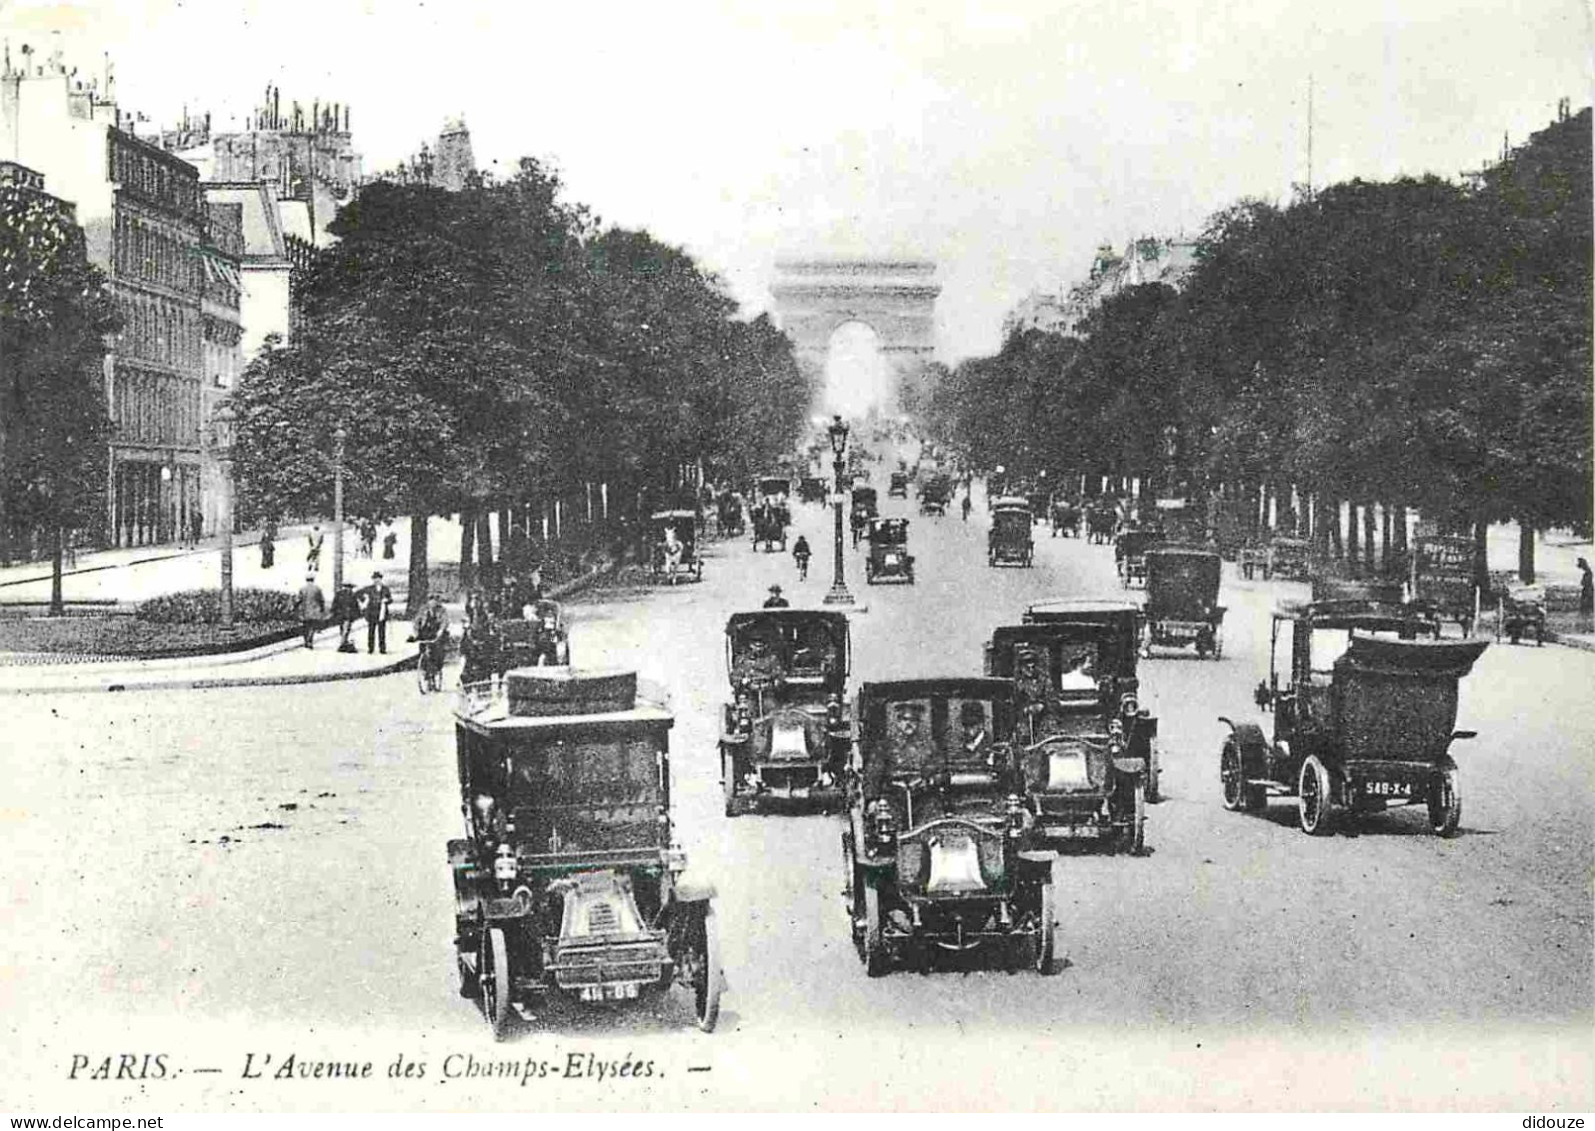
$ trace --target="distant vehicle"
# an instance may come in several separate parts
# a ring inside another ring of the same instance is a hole
[[[696,512],[685,509],[673,509],[656,512],[650,515],[650,563],[652,579],[656,582],[701,581],[703,576],[703,562],[697,542]]]
[[[1459,683],[1488,645],[1482,640],[1416,640],[1417,623],[1409,609],[1361,600],[1284,605],[1273,616],[1269,680],[1257,688],[1257,705],[1274,713],[1274,737],[1270,743],[1259,724],[1223,721],[1232,728],[1220,751],[1220,775],[1226,809],[1256,812],[1264,808],[1270,795],[1296,796],[1301,830],[1315,836],[1328,832],[1337,813],[1366,814],[1394,805],[1425,805],[1432,830],[1443,837],[1456,833],[1461,815],[1460,779],[1449,749],[1454,740],[1474,737],[1474,732],[1455,730]],[[1282,686],[1280,674],[1281,628],[1289,631],[1288,669]]]
[[[803,477],[799,484],[799,500],[804,503],[824,503],[827,496],[827,488],[825,480],[817,477]]]
[[[768,502],[761,502],[753,508],[751,517],[752,527],[752,544],[755,551],[772,552],[786,552],[788,515],[784,507]]]
[[[698,1027],[711,1031],[717,1022],[722,981],[712,886],[687,879],[685,855],[673,844],[668,736],[674,720],[661,693],[638,693],[635,673],[577,673],[541,669],[511,671],[501,684],[468,687],[454,716],[464,837],[447,842],[456,903],[454,934],[462,995],[478,1000],[496,1038],[503,1038],[522,1003],[541,1013],[544,999],[556,997],[591,1003],[626,1001],[661,994],[674,984],[686,989]]]
[[[1079,505],[1066,499],[1057,499],[1052,502],[1050,510],[1051,536],[1080,537],[1082,513]]]
[[[1222,624],[1226,608],[1218,603],[1222,561],[1216,550],[1174,546],[1156,546],[1146,551],[1143,565],[1147,595],[1145,610],[1145,652],[1149,657],[1153,646],[1194,647],[1199,658],[1222,655]]]
[[[1147,584],[1146,555],[1148,550],[1164,541],[1164,534],[1160,528],[1152,526],[1121,527],[1114,539],[1115,562],[1122,583],[1126,588],[1143,587]]]
[[[900,518],[876,518],[870,522],[867,533],[869,548],[865,563],[866,580],[869,585],[885,581],[899,581],[913,584],[915,580],[914,567],[915,557],[907,551],[909,520]]]
[[[894,498],[907,498],[909,477],[907,473],[902,471],[898,471],[891,474],[889,483],[888,496]]]
[[[1543,646],[1546,638],[1546,591],[1544,586],[1508,584],[1498,590],[1497,640],[1504,636],[1516,645],[1526,637],[1532,637],[1538,646]]]
[[[1267,576],[1296,581],[1311,581],[1311,546],[1305,539],[1280,536],[1271,540]]]
[[[922,516],[944,516],[952,493],[952,483],[945,475],[931,475],[922,485],[919,492],[919,511]]]
[[[988,565],[1019,565],[1027,568],[1033,565],[1034,547],[1032,530],[1033,514],[1026,499],[1014,497],[1000,497],[991,504],[991,526],[988,532]]]
[[[1413,602],[1429,610],[1441,620],[1455,620],[1461,627],[1463,636],[1471,636],[1478,614],[1481,595],[1477,583],[1477,548],[1472,538],[1461,536],[1425,536],[1415,539],[1411,581]]]
[[[562,607],[557,601],[542,599],[533,604],[530,617],[512,616],[500,619],[496,625],[501,669],[542,666],[567,666],[570,662],[569,636]]]
[[[876,489],[866,486],[854,486],[851,493],[850,522],[853,546],[857,546],[871,519],[879,515]]]
[[[1107,544],[1114,540],[1118,525],[1118,509],[1110,503],[1099,502],[1086,507],[1086,521],[1089,543],[1094,544]]]
[[[854,944],[869,976],[882,976],[898,965],[927,972],[939,957],[984,952],[1010,968],[1053,972],[1057,905],[1052,879],[1052,854],[1026,848],[1025,816],[1006,736],[1012,733],[1012,685],[1006,680],[959,678],[865,683],[858,695],[857,788],[854,792],[843,842],[846,899]]]
[[[843,612],[776,609],[733,614],[726,625],[727,669],[734,700],[724,707],[720,745],[722,781],[726,816],[737,816],[779,805],[839,806],[844,799],[845,777],[852,736],[852,714],[844,698],[851,660],[848,618]]]

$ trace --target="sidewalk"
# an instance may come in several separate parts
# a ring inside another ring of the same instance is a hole
[[[298,639],[266,646],[247,652],[214,656],[126,662],[45,664],[0,668],[0,695],[270,686],[374,678],[414,667],[417,646],[404,642],[412,633],[409,622],[394,620],[387,627],[388,654],[367,654],[364,649],[365,624],[358,621],[352,638],[361,649],[355,654],[337,652],[338,630],[333,626],[318,633],[314,649],[305,649]]]

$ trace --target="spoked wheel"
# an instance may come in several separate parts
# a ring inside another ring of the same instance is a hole
[[[712,904],[706,903],[693,926],[695,937],[684,959],[689,965],[686,981],[693,994],[695,1024],[703,1032],[712,1032],[717,1024],[723,983],[716,917]]]
[[[505,936],[502,928],[490,928],[483,933],[477,967],[483,1013],[490,1025],[496,1040],[503,1040],[507,1034],[511,1012],[511,972]]]
[[[1428,809],[1431,827],[1436,834],[1443,837],[1455,836],[1460,823],[1461,807],[1459,772],[1454,763],[1447,759],[1437,769],[1437,779],[1430,794]]]
[[[1038,935],[1035,952],[1035,970],[1042,975],[1050,975],[1056,971],[1055,940],[1056,918],[1055,891],[1053,882],[1049,880],[1040,886],[1038,921]]]
[[[861,886],[863,926],[855,926],[855,937],[860,956],[864,962],[867,976],[873,978],[883,976],[887,971],[887,958],[884,944],[879,891],[874,881],[868,877],[861,877],[857,882]]]
[[[1221,750],[1220,771],[1224,807],[1231,811],[1244,811],[1250,808],[1247,804],[1247,785],[1238,740],[1232,735],[1225,740]]]
[[[1321,836],[1328,834],[1332,812],[1331,784],[1328,770],[1315,755],[1310,755],[1302,765],[1299,781],[1299,816],[1302,830],[1309,835]]]

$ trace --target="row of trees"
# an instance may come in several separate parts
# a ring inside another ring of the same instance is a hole
[[[425,515],[460,512],[465,519],[462,557],[472,555],[473,517],[499,511],[501,531],[523,530],[529,508],[585,495],[589,484],[606,483],[614,500],[653,498],[678,484],[682,465],[703,465],[710,476],[743,477],[787,449],[802,426],[811,394],[786,339],[765,317],[740,321],[734,301],[688,255],[641,232],[601,227],[583,208],[562,201],[558,179],[529,159],[509,181],[478,180],[460,193],[414,184],[374,183],[341,212],[332,229],[339,242],[318,255],[301,288],[293,342],[264,350],[246,370],[234,399],[237,424],[234,463],[243,515],[263,522],[282,515],[330,513],[335,433],[342,428],[347,510],[373,519],[412,516],[411,592],[425,591]]]
[[[1557,526],[1588,529],[1591,519],[1591,113],[1588,109],[1560,120],[1464,185],[1433,178],[1337,184],[1283,207],[1247,200],[1214,216],[1198,241],[1196,265],[1180,292],[1158,284],[1126,288],[1100,304],[1077,339],[1032,332],[1010,339],[998,355],[962,363],[930,392],[926,409],[937,429],[983,464],[1163,480],[1170,442],[1183,484],[1243,498],[1247,514],[1284,511],[1293,497],[1336,521],[1317,524],[1322,537],[1355,557],[1360,513],[1367,547],[1376,509],[1395,516],[1399,550],[1405,507],[1481,536],[1485,524],[1514,519],[1526,530],[1524,572],[1532,575],[1532,530]],[[1344,504],[1353,515],[1342,535]]]
[[[83,233],[62,203],[22,182],[0,184],[0,560],[8,560],[19,544],[45,536],[53,563],[52,607],[61,609],[62,530],[97,526],[102,520],[110,426],[103,386],[105,339],[119,324],[102,275],[87,261]]]

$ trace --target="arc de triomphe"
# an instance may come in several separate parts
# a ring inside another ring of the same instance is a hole
[[[941,288],[934,280],[936,264],[927,260],[855,259],[778,260],[772,291],[777,322],[794,342],[798,363],[815,388],[822,387],[831,337],[840,326],[854,321],[870,327],[879,338],[881,352],[895,381],[888,396],[933,359],[935,344],[934,304]]]

